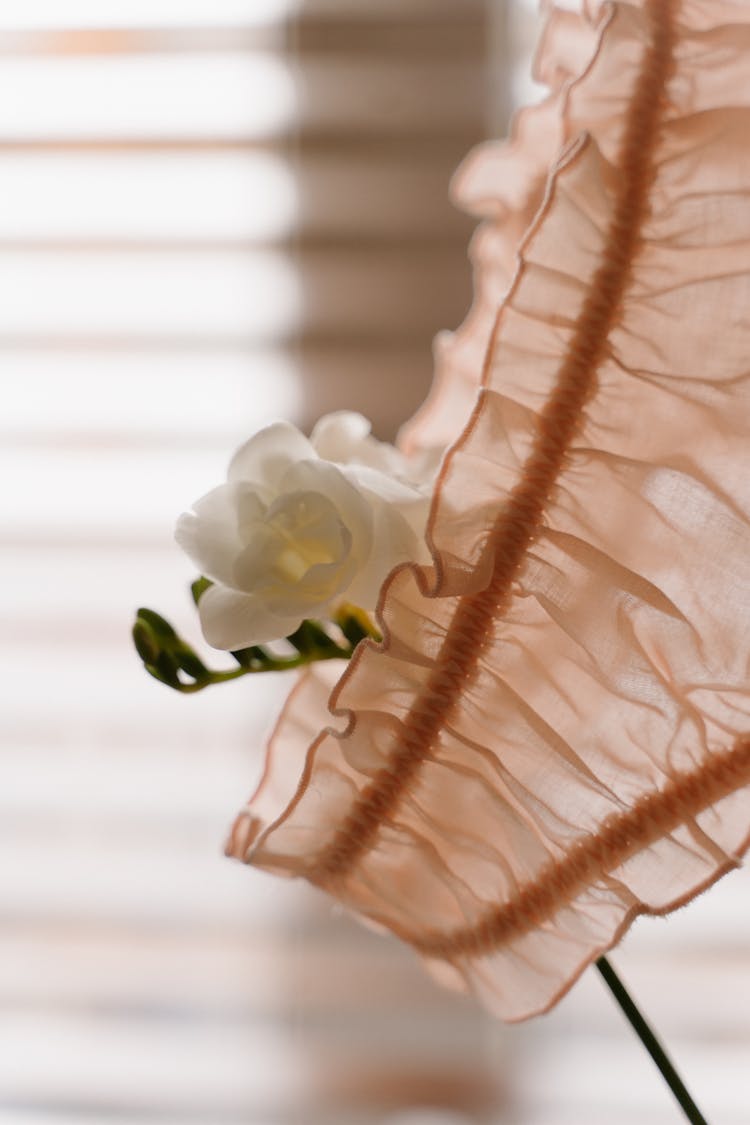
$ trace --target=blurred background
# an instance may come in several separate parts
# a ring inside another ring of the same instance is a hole
[[[0,10],[0,358],[2,363],[0,555],[0,1125],[630,1125],[667,1125],[680,1119],[659,1078],[592,971],[550,1016],[507,1029],[431,983],[410,951],[361,927],[303,885],[282,883],[222,858],[225,830],[259,777],[264,737],[289,683],[270,676],[182,698],[146,677],[129,643],[134,607],[157,607],[190,637],[198,636],[186,584],[195,576],[172,542],[174,519],[222,478],[231,450],[265,422],[286,416],[304,428],[334,408],[361,409],[387,439],[420,402],[430,381],[432,337],[460,323],[471,297],[466,248],[473,225],[448,204],[449,175],[473,143],[504,133],[512,104],[536,94],[527,74],[536,13],[521,0],[5,0]],[[738,872],[669,921],[641,921],[613,958],[667,1041],[714,1125],[747,1122],[750,1033],[750,900],[747,875]]]

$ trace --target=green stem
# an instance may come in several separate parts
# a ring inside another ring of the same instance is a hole
[[[618,1004],[659,1070],[691,1125],[707,1125],[706,1121],[691,1097],[675,1068],[658,1040],[608,960],[603,956],[596,961],[596,966]]]
[[[294,632],[285,639],[295,652],[291,655],[281,655],[261,644],[231,652],[240,667],[222,670],[211,670],[187,642],[181,638],[168,621],[156,612],[145,607],[138,609],[132,632],[134,644],[147,672],[162,683],[184,694],[196,693],[211,685],[231,681],[250,674],[292,670],[315,662],[333,660],[349,660],[360,641],[366,638],[380,641],[380,635],[367,614],[357,607],[342,604],[328,624],[337,626],[338,635],[333,637],[322,622],[305,619]],[[212,584],[205,579],[198,579],[191,587],[196,605],[201,594]]]
[[[253,670],[242,667],[236,669],[219,672],[208,672],[204,678],[191,682],[180,682],[176,689],[184,694],[194,693],[201,690],[210,685],[230,681],[245,676]],[[176,686],[172,684],[168,686]]]
[[[261,672],[294,670],[312,663],[334,659],[346,660],[350,659],[351,652],[340,650],[322,653],[318,651],[311,654],[288,658],[268,659],[261,665],[252,667],[242,666],[235,669],[220,671],[207,670],[206,674],[200,679],[194,682],[180,682],[176,689],[184,694],[194,693],[212,685],[226,682]]]

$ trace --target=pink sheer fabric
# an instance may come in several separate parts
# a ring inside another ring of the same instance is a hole
[[[477,238],[477,298],[466,324],[442,346],[436,392],[404,436],[412,447],[456,436],[457,418],[469,418],[441,469],[428,530],[435,565],[394,571],[380,596],[385,643],[361,646],[328,701],[346,729],[326,729],[329,671],[303,678],[281,719],[260,790],[235,823],[228,853],[271,871],[305,877],[415,947],[444,978],[453,977],[504,1019],[520,1019],[548,1008],[640,912],[663,913],[685,902],[737,863],[750,834],[750,487],[745,467],[750,417],[750,82],[750,6],[729,0],[642,0],[553,15],[537,68],[557,91],[538,109],[521,116],[509,151],[488,148],[467,162],[458,191],[489,219]]]

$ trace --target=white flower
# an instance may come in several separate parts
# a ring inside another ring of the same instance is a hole
[[[324,617],[342,600],[369,610],[374,609],[381,584],[394,565],[407,560],[425,561],[427,554],[423,536],[436,460],[417,466],[388,444],[373,439],[366,418],[343,412],[321,418],[308,441],[292,424],[280,422],[263,429],[238,450],[230,464],[227,483],[211,491],[177,522],[176,539],[202,572],[216,583],[204,592],[198,605],[204,637],[217,648],[237,649],[291,635],[304,619]]]

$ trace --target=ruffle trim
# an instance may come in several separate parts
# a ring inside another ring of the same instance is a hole
[[[330,697],[330,708],[348,723],[344,732],[322,731],[328,685],[314,676],[304,678],[275,733],[265,781],[232,830],[228,853],[276,872],[304,876],[414,945],[429,960],[451,965],[469,989],[506,1020],[545,1010],[639,912],[660,913],[687,900],[730,868],[748,844],[750,669],[745,640],[750,622],[750,499],[742,465],[747,443],[749,328],[742,320],[750,246],[750,160],[736,153],[729,168],[717,139],[734,114],[747,55],[735,26],[704,27],[705,6],[674,0],[649,1],[588,10],[577,54],[569,18],[555,16],[539,65],[558,84],[562,145],[539,203],[532,160],[507,195],[473,183],[480,205],[504,219],[535,208],[516,272],[494,327],[477,404],[443,466],[428,530],[435,566],[400,568],[380,595],[384,645],[362,644]],[[426,444],[440,430],[434,405],[458,399],[453,371],[411,433]],[[585,57],[594,36],[598,45],[582,79],[569,82],[570,60]],[[705,154],[717,164],[712,178],[701,164]],[[568,35],[558,63],[553,48]]]

